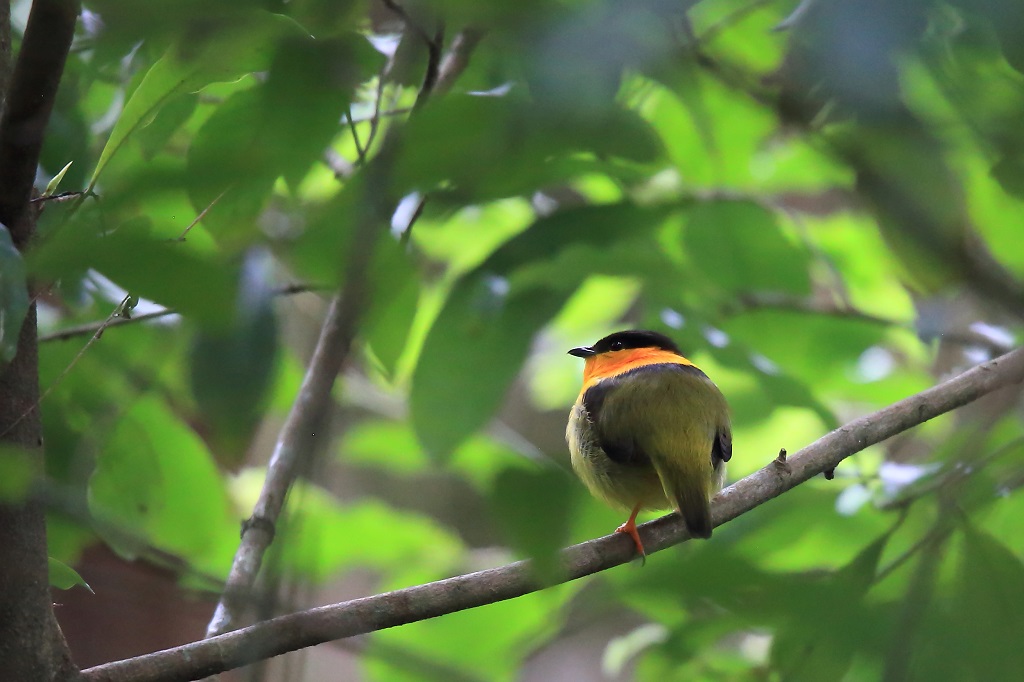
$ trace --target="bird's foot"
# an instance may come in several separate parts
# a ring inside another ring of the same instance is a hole
[[[635,513],[629,520],[618,527],[615,532],[627,534],[633,541],[643,564],[644,566],[646,562],[646,555],[643,544],[639,536],[635,520]]]

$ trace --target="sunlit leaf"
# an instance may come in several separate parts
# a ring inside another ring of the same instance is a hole
[[[110,235],[102,230],[102,216],[93,216],[95,224],[74,222],[74,229],[63,230],[58,237],[33,250],[29,258],[29,266],[34,275],[49,278],[59,278],[74,272],[83,272],[90,268],[97,270],[125,289],[196,318],[203,324],[214,328],[225,326],[231,318],[236,288],[235,266],[224,262],[214,254],[204,253],[185,242],[171,241],[150,235],[146,219],[125,225]]]
[[[57,560],[52,557],[48,557],[49,575],[49,581],[50,585],[59,589],[66,590],[76,586],[81,586],[91,593],[95,594],[94,590],[87,583],[73,568]]]
[[[194,92],[211,83],[235,79],[246,73],[264,68],[278,38],[300,32],[299,27],[284,16],[261,11],[251,11],[242,16],[237,14],[232,21],[223,26],[224,31],[215,41],[208,38],[200,42],[199,49],[193,44],[170,49],[161,59],[154,64],[126,104],[100,155],[87,189],[92,190],[110,160],[133,133],[148,122],[156,111],[172,98],[180,94]]]
[[[805,249],[786,238],[779,228],[776,217],[769,210],[750,202],[721,201],[700,203],[694,206],[683,234],[684,244],[693,266],[701,270],[714,285],[733,293],[762,290],[804,294],[809,292],[809,254]]]
[[[554,316],[571,294],[592,272],[585,260],[576,259],[577,268],[569,268],[564,259],[534,286],[515,289],[508,278],[518,269],[525,275],[530,266],[550,264],[570,248],[607,248],[618,240],[632,239],[657,226],[667,213],[662,210],[648,210],[625,204],[563,211],[537,221],[529,230],[506,244],[458,284],[428,334],[413,379],[411,398],[413,425],[429,453],[445,456],[492,415],[526,354],[534,334]]]
[[[88,500],[91,513],[112,531],[99,530],[124,553],[134,555],[143,548],[137,544],[141,539],[167,551],[181,553],[206,570],[219,572],[225,569],[237,540],[237,525],[229,516],[228,501],[222,480],[204,443],[157,398],[147,397],[138,401],[122,416],[105,442],[89,482]],[[126,546],[117,530],[126,531],[136,539]]]

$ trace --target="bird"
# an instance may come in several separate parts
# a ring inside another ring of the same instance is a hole
[[[725,465],[733,455],[729,407],[723,394],[704,372],[682,355],[676,344],[666,335],[651,330],[628,330],[611,333],[590,346],[572,348],[568,354],[585,359],[582,388],[570,413],[566,433],[573,469],[594,496],[612,506],[631,511],[628,520],[615,530],[631,537],[642,560],[647,557],[635,523],[640,510],[676,509],[692,537],[709,538],[713,532],[709,498],[724,485]]]

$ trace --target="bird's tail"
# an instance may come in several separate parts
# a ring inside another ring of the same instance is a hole
[[[683,519],[688,530],[692,536],[706,539],[712,536],[712,524],[710,502],[711,471],[693,470],[685,466],[679,466],[682,462],[666,458],[652,458],[667,497],[675,504]]]

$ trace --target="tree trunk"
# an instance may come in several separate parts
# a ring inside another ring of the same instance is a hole
[[[0,79],[0,85],[7,85],[0,128],[0,221],[9,230],[15,246],[23,252],[30,245],[35,226],[35,212],[31,208],[30,200],[45,129],[53,106],[80,8],[78,0],[34,0],[13,75]],[[21,499],[0,500],[0,663],[0,679],[24,682],[72,679],[78,676],[53,612],[49,589],[45,510],[34,489]],[[32,303],[20,330],[16,355],[9,365],[0,368],[0,473],[27,457],[38,481],[44,472],[41,424],[39,413],[38,358],[36,308]],[[9,20],[9,3],[4,1],[0,20]],[[0,31],[0,50],[11,48],[3,40],[9,28]],[[10,62],[3,59],[0,68]]]

